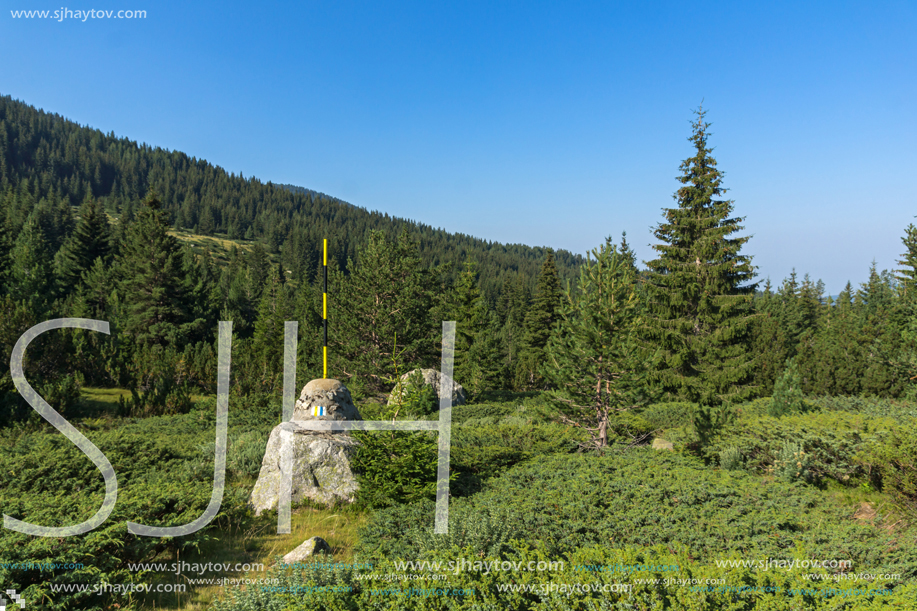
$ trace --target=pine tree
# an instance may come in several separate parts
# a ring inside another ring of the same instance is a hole
[[[333,343],[331,353],[335,360],[335,374],[358,379],[372,389],[380,389],[387,378],[394,374],[393,357],[398,355],[403,371],[410,367],[432,366],[438,353],[437,340],[440,334],[440,321],[432,321],[431,314],[435,292],[435,273],[423,268],[416,245],[405,229],[394,242],[379,231],[372,231],[366,244],[358,252],[357,261],[348,260],[349,278],[335,273],[329,316],[329,343]]]
[[[109,320],[111,314],[110,305],[114,288],[112,268],[104,263],[101,257],[94,260],[90,268],[82,273],[78,301],[83,305],[79,309],[83,317],[105,320]]]
[[[121,323],[122,333],[139,346],[176,346],[184,342],[194,321],[190,320],[189,306],[182,273],[182,251],[175,238],[166,233],[169,228],[157,194],[150,192],[131,224],[125,230],[125,236],[119,256],[118,265],[121,278],[120,293],[123,299],[124,319]]]
[[[802,342],[794,360],[798,364],[801,390],[806,394],[844,396],[857,395],[861,392],[867,361],[863,339],[862,318],[853,305],[852,295],[853,290],[849,282],[839,295],[836,303],[823,317],[818,330],[809,341]]]
[[[220,297],[220,320],[233,321],[233,335],[241,339],[250,338],[253,334],[261,286],[256,286],[256,279],[237,248],[230,250],[229,265],[222,270],[217,291]]]
[[[500,335],[507,373],[512,377],[518,363],[524,332],[524,324],[526,313],[528,309],[529,296],[526,290],[525,282],[520,275],[505,279],[497,306],[497,314],[501,327]],[[513,379],[506,379],[504,386],[508,388],[513,386]]]
[[[788,352],[787,358],[792,358],[796,353],[800,338],[808,328],[802,316],[799,306],[799,295],[800,287],[794,267],[789,277],[785,278],[777,291],[776,298],[777,305],[775,309],[775,315],[786,337]]]
[[[484,303],[478,287],[477,276],[477,265],[472,261],[467,259],[464,269],[459,276],[450,295],[450,301],[445,319],[456,321],[456,335],[454,371],[456,380],[463,384],[470,379],[471,369],[470,352],[478,335],[487,321]]]
[[[188,320],[193,322],[193,326],[188,328],[190,333],[188,341],[194,343],[201,341],[210,342],[214,339],[217,328],[217,315],[219,311],[220,296],[214,271],[211,264],[211,256],[206,253],[202,256],[196,255],[190,247],[182,245],[182,262],[183,292],[186,297],[188,308]]]
[[[263,245],[260,242],[255,244],[252,250],[246,258],[247,265],[251,274],[251,285],[255,288],[254,301],[257,305],[260,301],[262,288],[266,286],[271,269],[270,260],[268,255]]]
[[[42,198],[31,213],[41,228],[45,240],[52,253],[56,253],[69,235],[72,233],[74,225],[71,208],[68,201],[58,199],[52,191],[48,198]]]
[[[780,417],[805,411],[805,405],[801,388],[801,380],[797,364],[793,358],[786,362],[784,372],[775,384],[771,405],[768,408],[768,414],[774,417]]]
[[[863,312],[869,315],[875,315],[890,308],[893,302],[895,294],[893,276],[887,271],[878,272],[875,260],[870,265],[868,282],[862,284],[856,295],[856,301],[863,308]]]
[[[714,199],[723,194],[722,176],[707,144],[709,124],[704,122],[704,110],[698,109],[691,139],[697,154],[681,163],[682,176],[677,179],[684,184],[675,195],[678,207],[665,210],[665,221],[656,227],[654,234],[663,243],[653,246],[660,257],[648,263],[647,288],[649,311],[644,333],[657,350],[650,379],[662,389],[680,398],[711,407],[737,402],[752,396],[756,390],[750,383],[754,364],[747,351],[749,324],[753,318],[750,300],[757,284],[750,283],[755,274],[750,258],[739,252],[750,237],[734,237],[743,219],[732,217],[733,201]],[[707,415],[706,419],[713,422],[718,418]]]
[[[34,218],[30,218],[26,223],[17,237],[11,252],[12,264],[9,269],[8,292],[16,300],[27,302],[36,309],[44,310],[53,298],[55,288],[54,283],[51,253],[40,227]]]
[[[563,421],[586,430],[590,435],[590,447],[601,449],[608,445],[617,414],[638,404],[643,385],[639,365],[642,361],[634,335],[637,329],[638,309],[634,272],[627,254],[622,254],[608,239],[605,245],[592,251],[595,257],[580,268],[580,280],[576,290],[567,290],[559,324],[547,346],[540,373],[554,389],[549,394],[551,401],[558,407]]]
[[[901,321],[901,344],[898,355],[892,361],[901,379],[906,380],[905,394],[910,399],[917,398],[917,228],[913,224],[909,224],[902,239],[906,251],[898,262],[902,267],[897,271],[898,289],[897,316]]]
[[[10,273],[12,241],[7,219],[7,202],[9,195],[0,195],[0,296],[6,293]]]
[[[483,309],[481,316],[485,321],[476,334],[472,345],[468,352],[468,356],[465,377],[459,379],[472,398],[478,397],[484,390],[495,390],[505,386],[506,368],[500,336],[500,323],[495,311]]]
[[[68,292],[74,289],[79,285],[82,274],[88,270],[97,258],[107,265],[110,261],[111,249],[111,232],[107,216],[100,200],[88,200],[82,204],[80,219],[73,233],[58,253],[56,259],[57,275],[64,290]]]
[[[252,351],[260,375],[258,382],[263,391],[273,392],[283,380],[283,362],[285,321],[292,320],[292,311],[285,286],[275,273],[263,291],[255,324]]]
[[[556,324],[560,318],[559,310],[561,305],[562,294],[552,249],[548,249],[538,281],[535,295],[531,306],[527,312],[525,320],[525,329],[519,361],[516,368],[516,387],[522,389],[530,389],[542,387],[545,382],[539,373],[539,367],[544,357],[544,349]]]
[[[856,297],[862,322],[861,333],[861,341],[867,356],[867,366],[862,378],[862,393],[879,396],[896,396],[902,392],[905,384],[895,363],[902,350],[902,331],[908,324],[907,313],[896,301],[895,279],[886,269],[878,273],[874,260],[870,267],[869,281],[861,285]]]
[[[626,231],[622,231],[621,240],[618,250],[623,261],[631,270],[636,278],[637,270],[637,258],[635,253],[630,246],[626,239]]]
[[[902,266],[897,277],[898,281],[898,285],[901,295],[907,300],[917,303],[917,228],[913,224],[909,224],[905,231],[905,235],[901,240],[905,247],[906,252],[901,255],[902,259],[897,262]]]
[[[754,381],[763,396],[769,395],[772,391],[780,373],[783,369],[788,358],[788,349],[785,330],[780,323],[781,304],[777,296],[772,292],[769,278],[763,292],[755,296],[754,307],[758,315],[752,325],[752,332],[751,351],[757,361],[758,365],[756,369]]]

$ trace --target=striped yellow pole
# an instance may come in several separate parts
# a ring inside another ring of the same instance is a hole
[[[328,252],[328,242],[326,238],[323,241],[324,250],[323,261],[323,378],[328,379],[327,362],[327,331],[328,327],[327,314],[327,274]]]

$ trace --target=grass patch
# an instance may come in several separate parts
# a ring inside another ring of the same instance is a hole
[[[218,578],[258,580],[266,577],[267,571],[277,560],[311,537],[318,536],[329,542],[335,562],[348,562],[352,560],[358,532],[368,521],[368,514],[348,508],[327,508],[299,507],[291,516],[291,534],[277,534],[277,512],[268,512],[256,518],[242,530],[221,533],[214,539],[200,546],[200,550],[177,558],[172,556],[159,558],[154,562],[218,563],[264,565],[264,571],[232,572],[208,573],[204,575],[167,573],[153,576],[150,583],[186,583],[188,591],[183,593],[148,595],[139,608],[179,611],[200,611],[209,608],[213,601],[220,598],[231,585],[192,585],[190,580]],[[256,583],[245,588],[258,588]]]

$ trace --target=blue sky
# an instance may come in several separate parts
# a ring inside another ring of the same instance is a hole
[[[661,208],[673,206],[679,162],[692,154],[689,122],[702,99],[712,125],[711,142],[735,207],[753,238],[746,247],[763,277],[778,283],[793,269],[824,280],[830,293],[865,280],[873,258],[880,269],[896,267],[904,229],[917,213],[917,4],[910,2],[627,3],[455,2],[318,3],[156,2],[142,0],[70,0],[56,4],[42,0],[8,0],[0,19],[0,92],[107,132],[201,157],[236,173],[313,188],[365,207],[490,240],[552,246],[583,253],[625,229],[641,260],[653,258],[651,228],[661,220]],[[13,19],[10,10],[147,10],[147,19]]]

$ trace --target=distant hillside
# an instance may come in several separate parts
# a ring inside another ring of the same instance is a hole
[[[102,199],[108,211],[128,219],[149,188],[156,189],[176,228],[207,236],[261,241],[270,253],[277,254],[296,279],[308,280],[315,274],[322,238],[328,237],[333,261],[342,268],[373,228],[396,234],[405,226],[419,241],[422,257],[427,264],[454,262],[457,270],[467,257],[478,260],[483,290],[492,300],[506,279],[521,274],[532,288],[545,253],[544,248],[495,243],[353,206],[331,196],[293,185],[278,185],[234,174],[184,153],[154,147],[77,124],[58,115],[44,112],[8,96],[0,97],[0,191],[15,195],[13,226],[20,226],[39,199],[62,200],[76,206],[87,197]],[[559,250],[555,256],[562,281],[574,277],[583,257]]]
[[[301,194],[313,197],[326,198],[330,199],[338,203],[349,206],[353,206],[354,205],[329,195],[299,186],[287,184],[274,184],[293,193]]]

